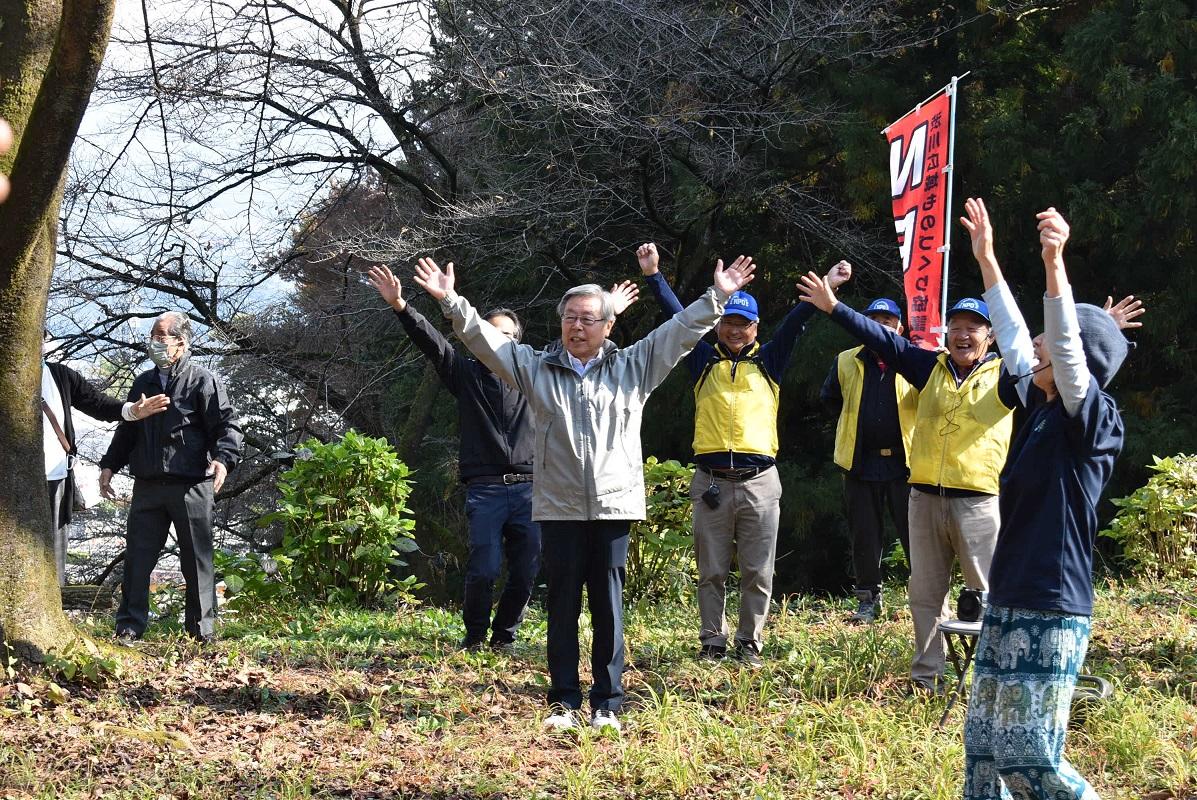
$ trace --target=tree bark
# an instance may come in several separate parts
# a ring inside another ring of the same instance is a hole
[[[12,123],[15,136],[14,152],[0,163],[0,168],[11,168],[12,197],[0,209],[0,353],[0,643],[0,661],[12,655],[22,660],[41,661],[49,650],[65,646],[76,635],[62,612],[54,560],[43,464],[40,407],[40,346],[49,283],[54,264],[58,208],[67,162],[107,45],[115,0],[0,0],[0,114]]]

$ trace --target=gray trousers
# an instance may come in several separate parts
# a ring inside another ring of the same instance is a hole
[[[216,610],[212,532],[213,486],[211,480],[196,482],[151,481],[138,479],[134,485],[132,503],[127,522],[126,559],[121,602],[115,618],[116,631],[130,630],[141,636],[148,625],[150,580],[173,523],[179,547],[180,566],[186,583],[184,624],[187,633],[197,638],[213,635]]]
[[[953,565],[958,559],[966,587],[987,590],[989,569],[995,547],[1000,520],[998,496],[989,495],[974,497],[948,497],[928,493],[911,488],[909,507],[910,562],[911,570],[908,591],[915,636],[911,675],[914,681],[929,687],[937,686],[942,680],[945,664],[942,634],[938,632],[938,623],[952,617],[948,600]]]
[[[65,499],[67,479],[47,480],[50,509],[51,529],[53,536],[58,579],[60,587],[65,586],[66,572],[66,560],[68,545],[68,530],[66,525],[62,524],[62,507]]]
[[[699,577],[697,591],[701,624],[699,639],[703,645],[727,646],[729,632],[725,617],[725,586],[734,555],[739,566],[741,596],[736,641],[754,644],[760,650],[771,596],[780,512],[781,483],[775,467],[745,481],[733,481],[715,477],[714,481],[721,491],[719,508],[712,509],[700,498],[711,484],[712,476],[696,469],[691,486],[694,540]]]

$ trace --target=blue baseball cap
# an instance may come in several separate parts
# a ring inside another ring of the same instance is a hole
[[[863,312],[866,316],[875,313],[881,313],[890,314],[899,318],[899,321],[902,317],[902,313],[898,304],[893,300],[886,298],[877,298],[871,302]]]
[[[958,313],[968,312],[976,315],[982,318],[986,324],[992,326],[987,305],[983,300],[967,297],[958,301],[947,313],[945,319],[950,320],[952,316]]]
[[[751,321],[757,321],[759,318],[757,301],[753,296],[743,291],[736,291],[729,299],[722,314],[727,315],[739,315]]]

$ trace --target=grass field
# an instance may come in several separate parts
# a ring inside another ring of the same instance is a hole
[[[626,633],[635,668],[628,673],[624,734],[546,734],[539,729],[544,711],[544,621],[534,610],[514,655],[454,652],[461,623],[451,611],[428,609],[374,612],[340,609],[259,610],[225,617],[219,643],[201,652],[175,632],[152,633],[135,658],[111,676],[101,655],[79,659],[101,682],[23,674],[0,679],[0,797],[219,798],[936,798],[960,796],[963,707],[956,707],[943,731],[935,728],[945,700],[909,696],[905,689],[910,621],[904,609],[883,623],[859,629],[845,624],[849,603],[784,597],[767,628],[766,667],[758,672],[695,660],[695,611],[690,605],[630,608]],[[1087,669],[1114,682],[1113,698],[1074,723],[1067,755],[1105,798],[1193,798],[1197,793],[1197,601],[1192,588],[1174,589],[1110,584],[1100,590]],[[85,622],[97,638],[109,636],[110,622],[99,618]],[[889,589],[890,608],[900,607],[898,589]]]

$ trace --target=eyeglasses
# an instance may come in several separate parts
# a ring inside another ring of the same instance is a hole
[[[175,335],[164,335],[160,334],[158,335],[151,335],[149,338],[150,341],[161,343],[167,343],[173,340],[178,340],[182,338]]]
[[[564,315],[560,318],[565,325],[572,325],[576,323],[580,323],[585,327],[590,328],[603,322],[606,320],[586,316]]]

